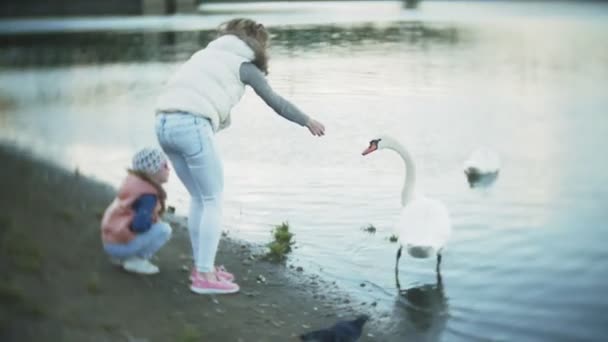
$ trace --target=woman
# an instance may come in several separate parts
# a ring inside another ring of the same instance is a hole
[[[193,55],[183,64],[169,80],[157,103],[156,133],[160,144],[170,160],[177,175],[191,196],[188,224],[194,259],[194,267],[190,275],[192,292],[203,294],[237,293],[240,287],[233,281],[235,277],[224,269],[215,266],[215,259],[221,235],[222,198],[223,190],[223,168],[214,134],[230,125],[230,110],[238,103],[248,85],[278,114],[286,119],[305,127],[315,136],[323,136],[325,129],[321,123],[303,113],[295,106],[274,92],[265,79],[268,72],[268,62],[267,51],[269,35],[264,26],[252,20],[240,18],[228,21],[220,26],[218,37]]]

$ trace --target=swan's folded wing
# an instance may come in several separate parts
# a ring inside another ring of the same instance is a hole
[[[400,242],[405,245],[406,244],[417,246],[429,246],[437,249],[443,247],[449,238],[451,233],[451,228],[449,215],[447,209],[440,202],[428,199],[412,201],[403,209],[397,222],[396,229]]]

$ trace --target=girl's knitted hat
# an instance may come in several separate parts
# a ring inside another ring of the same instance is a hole
[[[143,172],[150,175],[155,174],[163,168],[163,164],[166,160],[166,157],[162,151],[157,148],[146,147],[136,152],[132,159],[132,170],[137,171]]]

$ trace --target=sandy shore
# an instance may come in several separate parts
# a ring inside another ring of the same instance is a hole
[[[100,248],[99,221],[103,211],[114,195],[114,188],[33,158],[27,153],[0,145],[0,158],[3,162],[0,168],[0,280],[0,341],[127,341],[131,342],[202,341],[296,341],[301,333],[330,325],[340,319],[350,318],[365,312],[364,308],[352,305],[352,299],[335,285],[300,270],[288,268],[283,265],[260,260],[263,247],[224,237],[220,246],[218,261],[236,274],[242,290],[240,294],[220,296],[202,296],[193,294],[188,290],[187,270],[191,264],[189,244],[183,218],[168,217],[174,229],[174,237],[155,259],[162,273],[152,276],[140,276],[127,273],[109,263]],[[383,340],[373,336],[373,323],[368,323],[361,341]]]

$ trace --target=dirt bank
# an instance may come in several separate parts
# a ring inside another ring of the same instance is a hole
[[[203,296],[192,294],[187,287],[187,269],[191,264],[187,234],[181,218],[173,218],[174,237],[156,258],[162,273],[152,276],[139,276],[127,273],[109,263],[99,247],[99,218],[115,192],[111,187],[35,159],[28,154],[5,146],[0,146],[0,189],[0,341],[128,341],[133,342],[202,341],[295,341],[300,333],[333,324],[339,317],[350,318],[362,312],[351,306],[352,300],[333,284],[301,271],[258,259],[262,247],[223,237],[217,260],[237,275],[242,292],[236,295],[216,296]],[[362,341],[376,340],[367,326]]]

